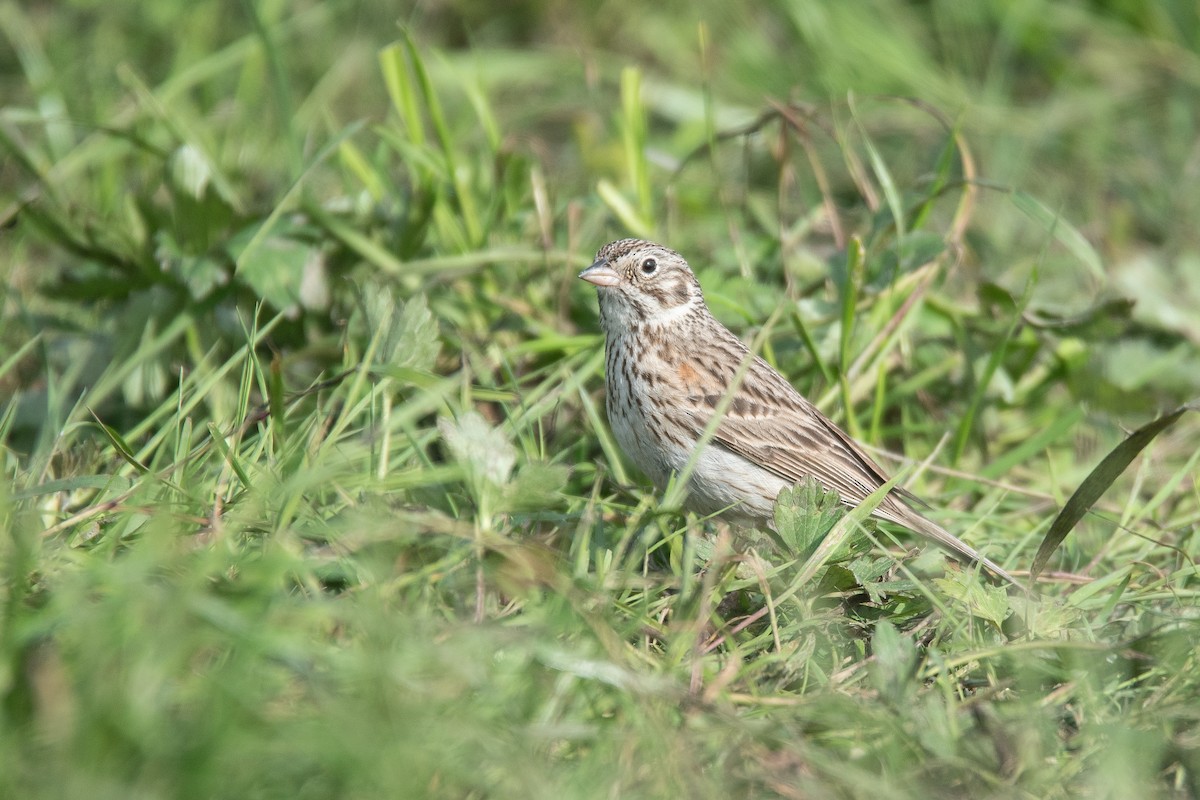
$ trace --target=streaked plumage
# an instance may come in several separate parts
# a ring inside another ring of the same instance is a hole
[[[602,246],[593,265],[579,275],[598,287],[601,325],[606,336],[607,414],[621,449],[661,488],[692,459],[696,444],[748,357],[749,361],[709,444],[701,451],[688,484],[688,507],[700,514],[720,513],[732,522],[763,527],[771,523],[773,502],[780,490],[810,475],[828,490],[836,491],[846,505],[855,506],[886,481],[885,473],[858,445],[761,358],[750,355],[747,347],[709,313],[696,277],[682,256],[666,247],[643,240],[624,239]],[[875,516],[904,526],[1016,583],[1006,571],[907,505],[904,490],[893,490],[875,510]]]

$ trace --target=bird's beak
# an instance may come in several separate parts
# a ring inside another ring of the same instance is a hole
[[[579,278],[601,287],[613,286],[620,282],[620,275],[609,263],[607,259],[599,259],[579,274]]]

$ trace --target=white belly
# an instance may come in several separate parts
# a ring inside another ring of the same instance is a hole
[[[723,512],[722,516],[735,521],[761,525],[771,518],[774,498],[787,482],[716,443],[708,442],[696,457],[687,486],[686,508],[703,516]],[[610,405],[609,419],[614,435],[623,452],[662,490],[672,475],[682,473],[693,458],[696,447],[678,444],[652,430],[644,415],[615,412]]]

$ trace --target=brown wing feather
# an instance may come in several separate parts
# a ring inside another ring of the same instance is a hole
[[[801,394],[764,360],[755,357],[726,409],[714,435],[714,442],[793,484],[811,476],[828,489],[838,492],[847,505],[857,505],[887,481],[886,473],[860,446]],[[904,499],[921,502],[904,489],[894,488],[874,512],[878,516],[908,528],[973,561],[978,561],[1009,582],[1020,585],[1008,572],[905,504]],[[693,433],[699,437],[720,404],[728,385],[718,374],[702,366],[689,372],[696,379],[688,396],[689,416],[697,426]]]
[[[839,492],[847,503],[856,504],[888,480],[886,473],[852,440],[763,360],[755,358],[725,412],[714,438],[717,443],[794,484],[810,476],[828,488]],[[722,398],[715,385],[703,398],[707,413],[697,414],[701,430]],[[893,494],[908,494],[896,489]],[[883,508],[894,504],[885,501]]]

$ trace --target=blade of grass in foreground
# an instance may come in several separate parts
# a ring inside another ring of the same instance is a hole
[[[1200,401],[1192,401],[1165,415],[1161,416],[1136,431],[1114,448],[1088,476],[1069,499],[1051,525],[1038,550],[1031,569],[1031,576],[1034,580],[1044,568],[1049,558],[1083,516],[1126,468],[1132,460],[1162,432],[1172,425],[1187,411],[1200,411]]]

